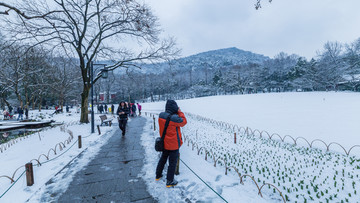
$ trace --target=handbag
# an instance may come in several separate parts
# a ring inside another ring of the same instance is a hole
[[[166,121],[163,132],[161,137],[156,138],[155,143],[155,150],[159,152],[161,152],[165,150],[164,147],[164,141],[166,133],[167,128],[169,124],[171,115],[169,115],[166,120]]]

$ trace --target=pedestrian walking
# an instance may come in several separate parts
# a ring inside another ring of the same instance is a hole
[[[136,103],[138,108],[139,114],[139,116],[141,116],[141,112],[142,106],[138,103]]]
[[[104,108],[106,115],[108,111],[108,107],[107,104],[105,104]]]
[[[6,109],[4,110],[3,110],[2,114],[3,112],[3,116],[4,120],[7,119],[9,119],[9,115],[8,117],[9,113]]]
[[[132,103],[131,109],[132,111],[132,115],[133,117],[136,116],[136,107],[135,103]]]
[[[104,110],[104,108],[102,104],[101,104],[99,108],[100,113],[102,114]]]
[[[175,171],[177,162],[179,155],[179,148],[183,143],[180,128],[186,125],[187,121],[184,114],[180,109],[177,104],[174,100],[168,100],[165,107],[165,112],[160,113],[158,121],[160,130],[159,131],[161,137],[165,135],[164,144],[164,150],[159,161],[157,165],[156,172],[156,180],[158,180],[163,176],[162,173],[167,160],[169,160],[169,164],[167,172],[166,183],[166,187],[171,187],[176,186],[178,182],[174,178]]]
[[[28,112],[28,107],[25,107],[25,113],[26,121],[29,117],[28,116],[29,110]]]
[[[122,131],[122,135],[125,136],[127,120],[128,120],[129,109],[126,104],[126,103],[122,101],[122,103],[121,101],[117,110],[117,115],[119,116],[118,119],[119,123],[119,127]]]
[[[21,120],[19,119],[23,120],[23,115],[24,111],[23,110],[19,105],[18,110],[18,116],[17,120]]]
[[[113,115],[115,110],[113,109],[115,108],[113,104],[111,106],[111,112]]]

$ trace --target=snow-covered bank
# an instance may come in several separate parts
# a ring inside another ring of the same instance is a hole
[[[356,144],[360,144],[360,129],[359,120],[360,110],[359,106],[360,100],[360,93],[348,92],[295,92],[293,93],[277,93],[227,96],[217,96],[198,98],[186,100],[179,100],[178,103],[182,111],[197,114],[209,118],[234,124],[244,127],[249,127],[253,129],[264,130],[270,133],[277,133],[283,136],[288,135],[295,137],[304,137],[309,140],[322,139],[328,143],[333,142],[338,142],[347,149]],[[143,103],[143,111],[153,111],[158,112],[164,110],[165,102]]]
[[[90,134],[90,124],[79,124],[75,122],[79,120],[80,115],[75,113],[69,114],[65,113],[52,116],[50,114],[54,111],[45,111],[40,112],[35,111],[31,111],[30,116],[34,118],[41,117],[48,119],[50,118],[58,122],[65,122],[65,124],[71,123],[71,125],[65,125],[65,127],[55,127],[30,136],[16,143],[0,154],[0,175],[6,175],[11,177],[16,169],[21,167],[15,175],[15,180],[19,177],[25,169],[24,164],[33,159],[34,169],[34,185],[30,187],[26,187],[26,179],[24,175],[18,180],[7,193],[6,190],[11,186],[10,180],[6,178],[0,178],[0,197],[5,191],[5,195],[1,197],[0,202],[24,202],[32,196],[31,202],[37,202],[44,191],[45,183],[57,173],[71,160],[88,147],[89,152],[78,167],[82,167],[96,155],[97,150],[104,144],[114,128],[105,126],[101,128],[102,136],[99,136],[97,132]],[[59,144],[56,149],[56,154],[51,150],[58,142],[63,142],[66,146],[60,151]],[[66,180],[61,182],[61,187],[66,189],[66,185],[72,180],[70,175]],[[78,150],[77,141],[78,134],[82,136],[82,148]],[[74,137],[70,143],[65,142],[70,136],[70,131]],[[42,164],[40,167],[34,159],[39,159]],[[99,119],[95,119],[95,125],[100,124]],[[49,156],[50,161],[44,156],[38,157],[42,154]],[[117,121],[114,117],[113,121]]]
[[[287,202],[356,202],[359,198],[358,188],[360,173],[360,159],[355,156],[348,156],[334,152],[327,152],[323,150],[307,148],[251,135],[244,133],[237,135],[237,142],[234,144],[234,135],[229,128],[221,128],[217,125],[197,117],[188,115],[188,124],[182,129],[184,144],[180,151],[182,159],[211,186],[223,197],[229,202],[240,202],[244,200],[252,202],[259,202],[257,194],[260,190],[266,202],[277,202],[282,199],[276,189],[281,192]],[[143,146],[147,147],[147,164],[143,171],[147,173],[145,177],[150,187],[150,191],[159,191],[152,194],[164,202],[169,201],[184,201],[187,197],[191,200],[210,201],[222,201],[214,197],[214,193],[194,176],[189,180],[191,173],[181,173],[177,179],[181,180],[175,190],[168,195],[163,196],[161,190],[165,182],[157,186],[154,180],[155,169],[158,158],[154,154],[153,144],[155,137],[159,136],[158,130],[152,135],[144,134],[145,140],[151,140]],[[192,195],[194,191],[189,185],[203,189],[195,192],[201,194],[201,198]],[[247,175],[251,176],[258,186],[259,190],[257,188]],[[242,177],[246,186],[238,185]],[[179,164],[182,171],[186,170],[185,164]],[[239,191],[248,191],[243,194]]]

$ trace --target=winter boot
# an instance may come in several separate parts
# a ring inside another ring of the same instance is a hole
[[[167,187],[169,188],[172,187],[176,186],[178,183],[178,181],[174,180],[172,181],[167,181],[166,186]]]
[[[157,176],[155,180],[158,181],[164,176],[162,175],[161,174],[158,178]]]

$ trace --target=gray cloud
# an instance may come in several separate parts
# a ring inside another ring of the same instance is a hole
[[[360,36],[360,12],[357,11],[360,6],[360,0],[348,0],[344,1],[332,0],[323,0],[319,1],[309,0],[275,0],[270,4],[264,1],[263,8],[257,11],[253,8],[255,0],[248,0],[244,1],[234,0],[219,1],[215,0],[143,0],[151,6],[155,13],[159,18],[165,35],[173,36],[177,39],[179,47],[183,49],[183,55],[185,56],[208,50],[235,46],[241,49],[247,50],[266,55],[272,57],[282,51],[289,53],[293,53],[310,58],[316,56],[316,51],[321,49],[323,45],[326,41],[338,41],[342,43],[348,43],[353,41]]]

